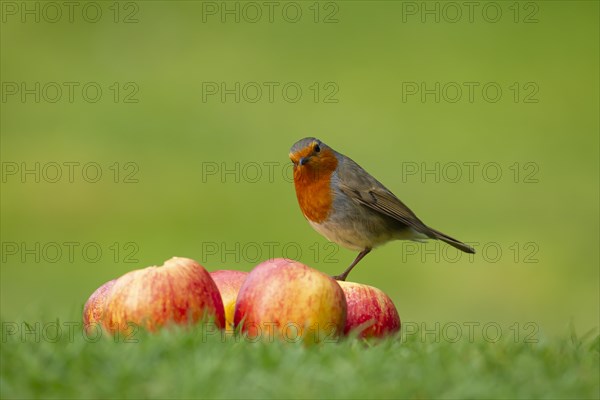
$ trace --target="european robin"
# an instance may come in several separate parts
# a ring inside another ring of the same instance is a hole
[[[358,262],[374,248],[392,240],[410,240],[439,239],[466,253],[475,253],[472,247],[426,225],[401,201],[389,190],[351,159],[336,151],[318,139],[311,137],[300,140],[293,145],[289,155],[293,165],[294,184],[298,201],[303,214],[313,228],[329,240],[349,249],[361,252],[343,273],[333,277],[338,280],[345,280],[350,272]]]

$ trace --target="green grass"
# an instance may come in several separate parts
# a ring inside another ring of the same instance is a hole
[[[579,338],[573,330],[569,338],[553,340],[540,339],[537,343],[516,342],[506,337],[495,343],[481,339],[470,342],[467,337],[455,343],[443,340],[436,343],[432,335],[400,335],[375,343],[368,343],[354,339],[311,346],[296,343],[268,342],[253,343],[232,337],[223,337],[199,326],[191,329],[166,329],[157,334],[137,333],[130,344],[104,336],[95,342],[86,341],[78,330],[72,339],[64,332],[56,343],[3,333],[1,359],[1,398],[572,398],[599,398],[599,356],[600,338]]]

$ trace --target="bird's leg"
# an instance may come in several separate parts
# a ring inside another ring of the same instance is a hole
[[[372,249],[368,248],[360,252],[356,258],[352,263],[343,273],[339,275],[333,276],[334,279],[342,281],[345,281],[347,277],[350,272],[361,259],[368,254],[371,250]]]

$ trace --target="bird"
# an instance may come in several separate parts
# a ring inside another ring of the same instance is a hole
[[[297,200],[303,214],[313,228],[327,239],[343,247],[360,252],[354,261],[339,275],[332,276],[334,279],[344,281],[355,266],[373,249],[392,240],[407,240],[422,241],[428,239],[440,240],[466,253],[476,253],[472,247],[439,231],[428,226],[419,219],[411,209],[381,183],[350,158],[338,152],[317,138],[307,137],[296,142],[290,149],[289,157],[293,164],[293,178]]]

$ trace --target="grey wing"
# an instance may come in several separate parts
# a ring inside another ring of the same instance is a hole
[[[343,160],[338,166],[338,175],[340,190],[353,200],[364,206],[396,220],[422,233],[427,234],[430,230],[412,211],[389,190],[382,184],[365,171],[365,170],[352,160],[344,156]]]

